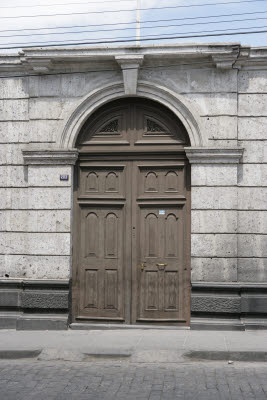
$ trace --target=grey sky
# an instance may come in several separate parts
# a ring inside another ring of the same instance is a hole
[[[135,11],[130,12],[124,10],[136,8],[136,0],[105,1],[88,0],[87,4],[81,4],[87,0],[8,0],[0,0],[0,46],[5,47],[33,44],[52,43],[68,41],[79,42],[98,40],[107,40],[134,37],[135,33]],[[204,34],[211,31],[222,31],[227,29],[242,30],[267,30],[267,0],[232,4],[230,0],[141,0],[141,8],[166,7],[171,7],[187,5],[193,5],[193,7],[159,10],[153,10],[141,11],[141,36],[152,35],[160,36],[165,35],[189,35],[200,32]],[[161,41],[161,43],[174,42],[239,42],[253,46],[267,46],[267,32],[258,34],[200,38],[168,40]],[[72,14],[71,15],[13,18],[20,16],[30,16],[40,14],[63,14]],[[162,20],[175,19],[177,21],[150,23],[143,22],[150,20]],[[41,30],[41,28],[61,27],[65,27],[57,30]],[[247,13],[246,15],[234,15],[215,18],[219,15],[240,14]],[[26,30],[18,32],[2,32],[6,30],[22,30]],[[197,5],[210,2],[210,5],[201,7]],[[214,3],[225,1],[226,4],[214,5]],[[213,16],[209,18],[191,19],[198,17],[206,17]],[[71,28],[71,26],[80,26],[85,25],[79,28]],[[107,10],[114,11],[114,13],[106,13]],[[69,6],[65,3],[77,3]],[[15,49],[7,52],[17,52]],[[29,35],[27,36],[15,36],[13,35]],[[85,13],[76,15],[72,13]],[[115,24],[110,26],[102,24]]]

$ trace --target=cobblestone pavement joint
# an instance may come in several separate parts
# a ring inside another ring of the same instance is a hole
[[[252,363],[202,362],[174,363],[139,363],[123,360],[112,361],[103,359],[86,362],[75,362],[24,360],[0,360],[0,400],[96,400],[112,399],[125,400],[173,400],[177,399],[192,400],[219,400],[227,399],[236,400],[267,399],[267,363]]]

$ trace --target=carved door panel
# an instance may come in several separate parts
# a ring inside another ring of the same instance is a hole
[[[186,224],[186,194],[185,165],[162,162],[156,164],[138,163],[135,169],[136,177],[134,211],[133,219],[136,226],[136,239],[133,244],[133,252],[136,256],[135,263],[135,270],[134,307],[133,314],[135,322],[170,322],[185,323],[188,317],[186,293],[187,288],[187,248],[185,244]]]
[[[79,291],[78,312],[77,319],[110,320],[125,321],[125,275],[126,239],[125,232],[131,228],[126,226],[126,200],[125,196],[126,174],[126,164],[103,163],[100,165],[93,162],[87,162],[80,165],[79,173],[80,183],[77,201],[79,205],[79,239],[78,244],[79,248],[78,261],[79,266],[78,275]]]

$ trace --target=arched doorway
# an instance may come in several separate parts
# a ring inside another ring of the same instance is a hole
[[[79,150],[79,157],[75,172],[74,207],[73,280],[73,322],[105,322],[143,324],[164,324],[189,325],[190,321],[190,169],[183,147],[190,145],[187,133],[183,125],[171,111],[156,102],[138,98],[125,98],[108,103],[97,110],[84,125],[79,135],[76,146]]]

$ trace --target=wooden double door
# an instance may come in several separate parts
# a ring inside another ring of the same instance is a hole
[[[135,155],[123,157],[110,155],[101,158],[101,162],[96,159],[84,158],[77,167],[77,181],[75,225],[74,262],[76,266],[73,278],[73,312],[75,322],[84,321],[144,324],[167,324],[188,325],[190,317],[190,232],[189,168],[185,156],[153,156],[139,157]]]

